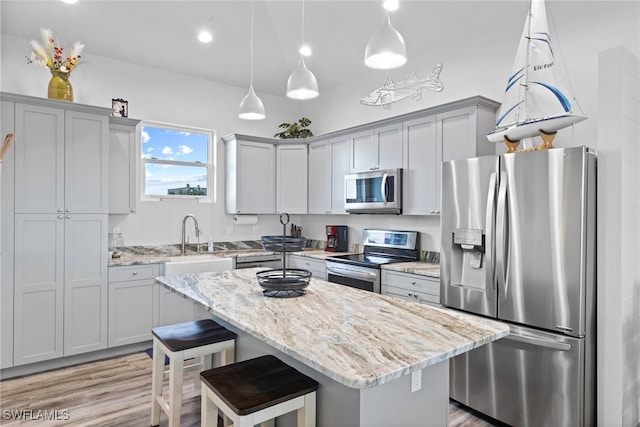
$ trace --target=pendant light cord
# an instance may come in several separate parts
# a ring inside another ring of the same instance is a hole
[[[250,86],[253,87],[253,83],[254,53],[253,49],[254,27],[254,1],[252,0],[251,5],[251,19],[250,42]]]
[[[305,6],[305,0],[302,0],[301,19],[301,48],[303,47],[305,42],[304,37],[304,28],[305,22],[304,18]]]

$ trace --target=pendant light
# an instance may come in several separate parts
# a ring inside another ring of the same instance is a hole
[[[295,99],[309,99],[317,97],[319,94],[317,81],[314,75],[306,66],[302,52],[299,58],[299,62],[297,67],[288,79],[287,86],[287,97]],[[302,0],[301,34],[301,41],[302,45],[301,50],[305,49],[304,40],[304,0]]]
[[[250,70],[250,86],[248,94],[241,100],[238,117],[247,120],[260,120],[265,118],[265,108],[263,103],[259,97],[256,94],[253,87],[253,44],[254,22],[254,2],[252,0],[251,19],[250,48],[251,61]]]
[[[400,67],[406,63],[406,48],[404,40],[402,36],[391,24],[389,14],[389,10],[387,10],[383,24],[381,28],[371,36],[366,47],[364,61],[367,66],[377,69],[390,69]]]

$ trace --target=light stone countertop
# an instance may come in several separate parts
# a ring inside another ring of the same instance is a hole
[[[439,264],[430,263],[421,261],[416,261],[414,262],[406,262],[385,264],[381,266],[382,269],[402,272],[431,277],[436,278],[440,278],[440,268]]]
[[[162,263],[169,262],[171,257],[178,257],[182,255],[178,254],[129,254],[125,253],[122,257],[109,259],[109,266],[123,266]],[[234,250],[217,250],[213,252],[191,252],[184,257],[203,255],[210,255],[222,258],[236,257],[240,258],[260,254],[276,254],[281,255],[281,252],[272,252],[261,249],[238,249]],[[356,252],[328,252],[321,249],[310,248],[303,251],[289,253],[322,260],[329,256],[350,254]]]
[[[304,296],[292,298],[272,298],[264,296],[255,276],[259,268],[161,277],[155,280],[169,289],[201,304],[215,316],[348,387],[360,389],[378,386],[409,373],[440,362],[507,335],[510,330],[506,324],[451,310],[419,304],[313,279]]]

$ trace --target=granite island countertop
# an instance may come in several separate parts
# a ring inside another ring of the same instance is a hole
[[[272,298],[264,297],[254,275],[259,269],[229,271],[158,277],[156,281],[169,289],[202,305],[215,316],[348,387],[360,389],[375,387],[412,372],[438,363],[507,335],[510,328],[505,324],[451,310],[414,303],[318,280],[312,279],[306,295],[294,298]]]

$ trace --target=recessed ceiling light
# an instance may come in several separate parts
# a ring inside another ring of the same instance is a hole
[[[299,52],[301,55],[305,56],[309,56],[313,53],[312,52],[311,48],[307,45],[304,45],[300,47]]]
[[[385,0],[383,4],[383,8],[388,11],[394,11],[398,9],[399,8],[399,4],[398,0]]]
[[[207,31],[201,31],[198,35],[198,40],[203,43],[207,43],[212,41],[213,39],[213,37],[211,33]]]
[[[78,0],[61,0],[65,3],[70,4],[74,4],[78,2]]]

